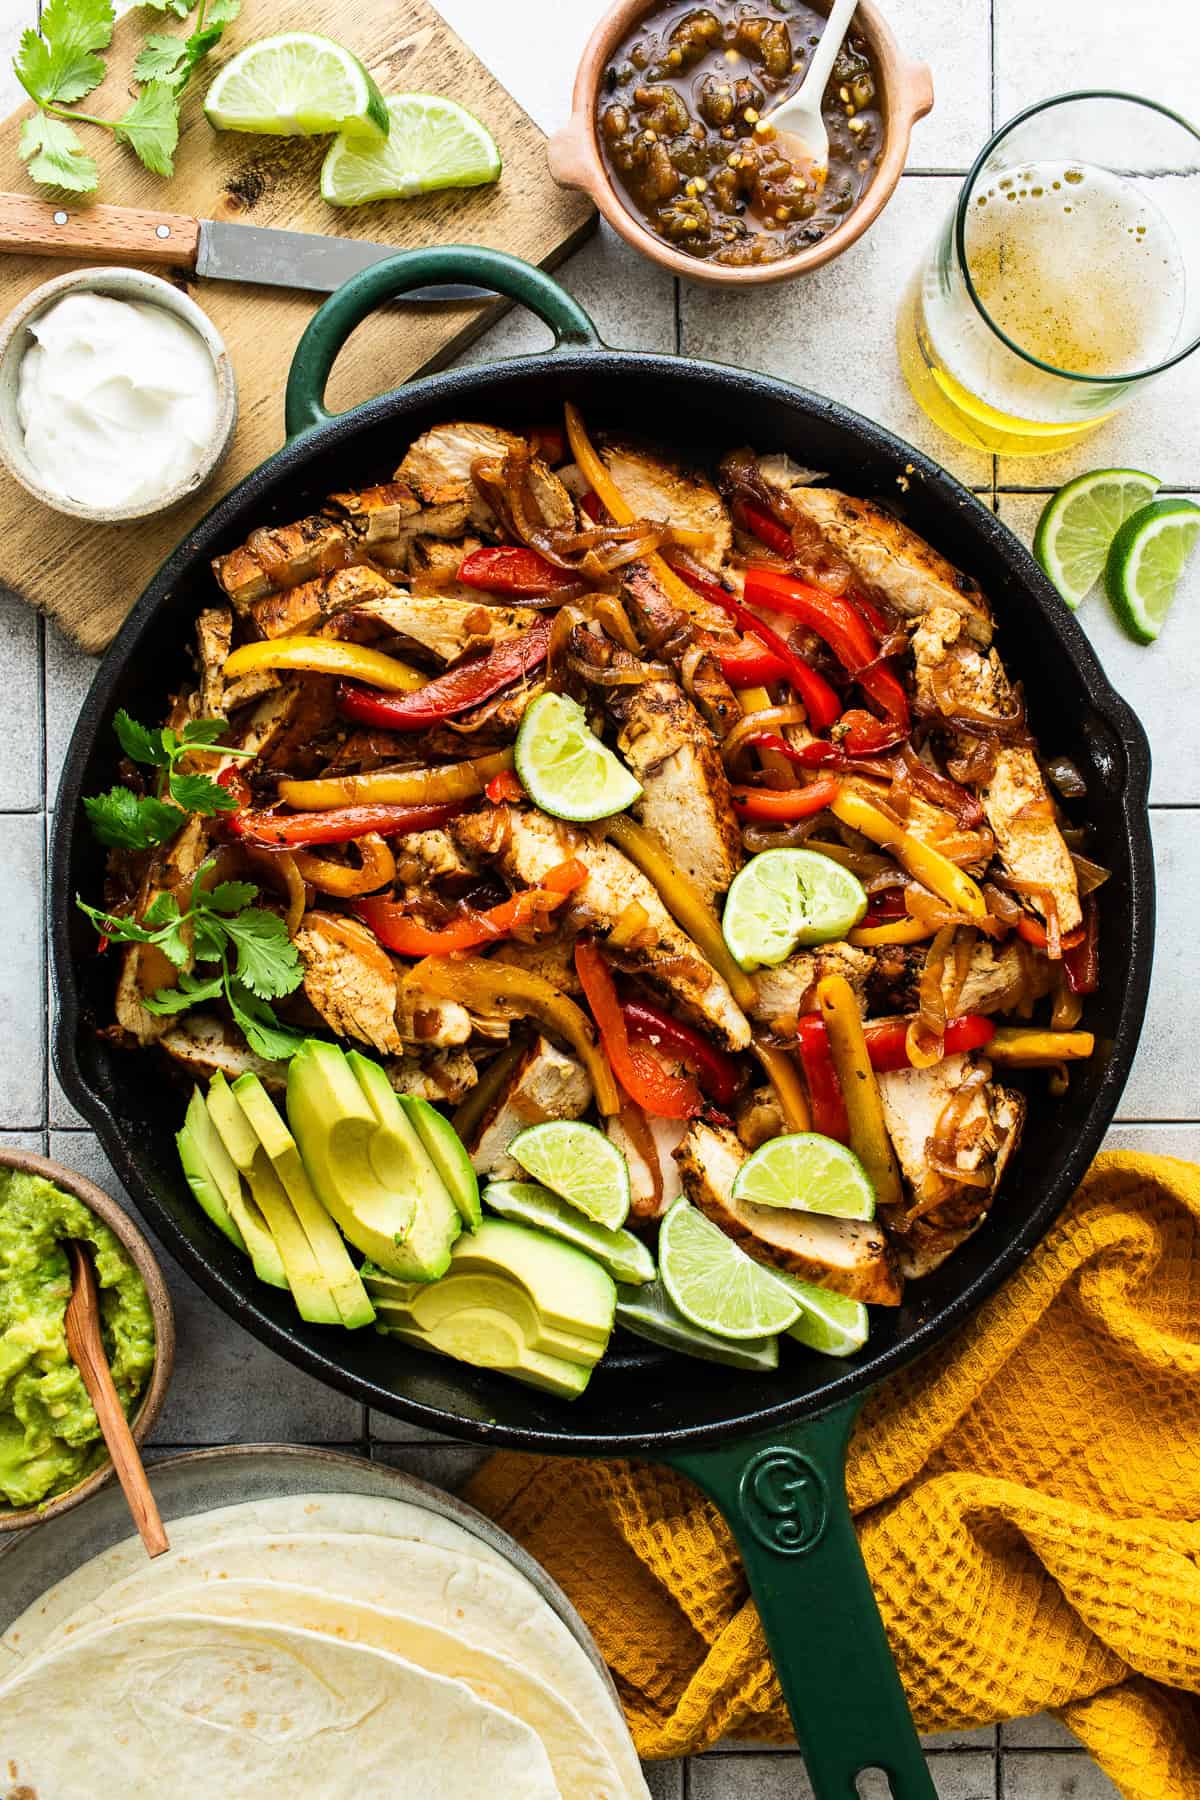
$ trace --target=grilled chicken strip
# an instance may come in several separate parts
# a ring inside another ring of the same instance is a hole
[[[503,941],[492,954],[491,960],[507,964],[540,976],[568,996],[578,996],[583,990],[574,965],[573,942],[567,936],[555,936],[528,943],[512,940]]]
[[[365,552],[342,525],[318,513],[284,526],[257,529],[251,533],[244,545],[214,560],[212,566],[219,586],[239,612],[249,612],[252,603],[269,594],[317,579],[361,560]]]
[[[305,915],[294,941],[305,966],[303,992],[310,1004],[336,1035],[361,1040],[383,1055],[402,1056],[405,1047],[397,1026],[398,979],[393,963],[371,933],[353,918],[321,912],[310,912]]]
[[[355,565],[318,576],[299,584],[267,593],[253,601],[246,610],[262,636],[269,639],[281,636],[311,633],[368,601],[398,592],[387,578],[377,570],[365,565]]]
[[[733,1182],[747,1154],[733,1131],[692,1121],[676,1154],[688,1198],[755,1260],[871,1304],[897,1305],[901,1298],[901,1286],[881,1229],[877,1226],[735,1201],[732,1197]]]
[[[474,862],[466,857],[447,832],[440,827],[409,833],[391,840],[396,863],[397,880],[406,888],[419,890],[438,880],[470,876],[477,872]]]
[[[488,530],[496,525],[495,515],[473,481],[472,471],[476,462],[498,465],[510,451],[523,455],[529,449],[526,440],[504,429],[483,423],[457,422],[432,427],[411,445],[396,473],[397,480],[409,484],[421,499],[432,504],[466,503],[470,525]],[[569,530],[577,523],[574,505],[564,485],[539,457],[530,458],[530,485],[546,525]]]
[[[478,1083],[479,1075],[474,1059],[467,1050],[447,1049],[423,1056],[407,1053],[401,1058],[387,1061],[382,1065],[395,1092],[426,1100],[434,1104],[457,1104]]]
[[[691,555],[705,567],[718,572],[731,553],[733,537],[731,520],[719,492],[706,475],[634,445],[614,440],[603,445],[600,454],[618,489],[637,517],[648,521],[663,522],[705,534],[702,542],[688,546]]]
[[[993,628],[989,607],[977,583],[956,568],[895,516],[873,503],[825,487],[793,487],[787,490],[789,503],[836,565],[841,565],[869,597],[881,599],[906,621],[918,622],[936,607],[948,608],[961,619],[964,632],[973,642],[985,648],[991,643]],[[760,472],[769,480],[771,459],[760,460]]]
[[[1052,896],[1062,932],[1074,930],[1081,918],[1077,879],[1068,848],[1058,827],[1056,812],[1032,748],[1002,743],[997,747],[992,774],[980,787],[980,800],[1006,871],[1013,880],[1046,888]],[[948,715],[961,711],[1001,718],[1013,718],[1018,702],[995,650],[985,657],[962,641],[961,617],[944,607],[935,608],[912,635],[918,700],[930,710]],[[1044,894],[1022,894],[1022,901],[1045,919],[1048,909]],[[959,751],[966,752],[976,740],[960,732]]]
[[[833,943],[811,951],[799,951],[779,965],[758,970],[752,977],[757,996],[750,1009],[752,1019],[778,1037],[789,1038],[796,1036],[798,1018],[816,1009],[816,988],[819,980],[828,975],[841,974],[847,979],[861,1003],[875,962],[871,952],[840,943]]]
[[[943,994],[950,1018],[970,1014],[988,1015],[1012,1010],[1021,1000],[1039,1000],[1052,990],[1056,980],[1054,964],[1015,937],[1000,945],[976,936],[962,983],[959,988],[953,956],[947,958],[942,980]],[[915,1011],[919,1005],[918,988],[929,944],[883,946],[874,952],[875,966],[867,982],[866,1009],[869,1016]]]
[[[667,1119],[646,1114],[645,1123],[654,1151],[654,1168],[648,1163],[643,1145],[629,1133],[619,1114],[606,1120],[607,1135],[625,1157],[629,1169],[631,1188],[630,1220],[634,1224],[649,1224],[661,1219],[682,1191],[682,1179],[675,1154],[687,1129],[687,1121]]]
[[[187,1012],[174,1021],[167,1021],[170,1027],[159,1040],[161,1048],[197,1081],[207,1081],[219,1071],[230,1081],[245,1073],[257,1074],[265,1086],[274,1091],[286,1089],[287,1063],[264,1060],[250,1049],[239,1032],[218,1017],[200,1012]]]
[[[697,594],[694,609],[686,614],[674,606],[646,566],[636,562],[622,575],[621,598],[645,645],[673,667],[683,688],[720,741],[742,716],[738,701],[721,668],[718,651],[710,647],[710,640],[735,641],[724,615]]]
[[[672,919],[653,885],[615,847],[536,813],[500,806],[454,820],[449,827],[456,841],[470,853],[492,858],[513,887],[536,886],[552,868],[572,856],[588,868],[588,879],[570,896],[569,917],[577,930],[588,923],[609,931],[633,904],[645,911],[647,944],[622,947],[622,962],[661,985],[688,1015],[711,1027],[729,1049],[744,1049],[750,1040],[750,1026],[725,984]]]
[[[501,1089],[481,1119],[468,1148],[476,1173],[498,1179],[526,1179],[520,1166],[508,1153],[508,1146],[525,1127],[551,1119],[570,1120],[581,1118],[592,1102],[592,1083],[582,1064],[540,1035],[520,1059],[506,1085]]]
[[[118,1025],[143,1045],[158,1041],[171,1026],[171,1018],[150,1013],[141,1002],[162,988],[175,988],[179,972],[157,946],[130,944],[123,949],[115,999],[115,1012]],[[180,892],[190,884],[207,855],[208,835],[205,820],[192,815],[171,845],[154,858],[142,883],[133,912],[140,919],[157,896],[166,891]]]
[[[479,594],[460,597],[469,590],[418,595],[384,582],[385,591],[372,594],[356,609],[359,618],[373,620],[448,663],[468,651],[493,648],[528,631],[540,618],[535,609],[487,605]]]
[[[1004,1169],[1018,1142],[1026,1106],[1022,1095],[981,1077],[991,1066],[977,1057],[954,1055],[928,1068],[881,1073],[878,1078],[886,1125],[917,1217],[906,1228],[902,1219],[889,1223],[901,1243],[900,1268],[914,1277],[938,1266],[985,1218]],[[963,1173],[961,1181],[932,1167],[929,1159],[940,1121],[951,1102],[957,1109],[955,1166]],[[959,1095],[965,1087],[969,1095],[964,1105]]]

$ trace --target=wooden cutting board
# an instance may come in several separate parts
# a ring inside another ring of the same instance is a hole
[[[496,185],[350,209],[329,208],[319,197],[317,178],[328,140],[276,139],[211,131],[201,111],[203,92],[220,64],[215,56],[186,100],[174,179],[162,182],[100,130],[81,128],[100,167],[98,200],[215,219],[367,238],[406,248],[463,241],[501,249],[550,267],[577,245],[594,224],[594,211],[585,196],[561,190],[550,180],[541,130],[424,0],[244,0],[243,14],[225,35],[225,57],[255,38],[298,27],[344,40],[364,60],[383,92],[426,91],[454,97],[487,124],[500,146],[504,173]],[[323,296],[226,282],[198,282],[180,272],[175,278],[206,310],[226,339],[238,380],[241,413],[233,449],[201,497],[145,524],[96,527],[43,508],[0,469],[0,582],[55,618],[87,651],[103,650],[161,561],[215,501],[283,442],[283,388],[293,348]],[[498,317],[505,303],[485,302],[377,314],[356,331],[339,360],[328,392],[331,407],[342,410],[447,361]],[[117,25],[106,82],[85,103],[100,116],[116,116],[128,105],[128,74],[148,16],[136,9]],[[0,317],[33,289],[72,265],[44,258],[0,255]],[[32,109],[27,105],[0,127],[0,190],[32,191],[16,150],[19,121]],[[169,17],[155,29],[182,29]]]

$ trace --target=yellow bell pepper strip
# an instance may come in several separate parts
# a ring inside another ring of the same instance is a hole
[[[803,1132],[812,1129],[809,1106],[801,1081],[788,1053],[784,1050],[766,1043],[756,1037],[752,1042],[752,1047],[775,1092],[788,1132]]]
[[[416,964],[408,978],[415,985],[442,998],[455,1000],[474,1013],[533,1018],[571,1045],[589,1073],[598,1110],[607,1118],[620,1112],[620,1095],[610,1065],[596,1042],[592,1025],[580,1007],[545,978],[524,969],[470,956],[431,956]]]
[[[588,437],[579,410],[569,401],[564,407],[566,427],[572,453],[580,471],[614,522],[619,525],[629,525],[638,516],[626,500]],[[697,595],[694,589],[675,572],[656,550],[641,559],[676,607],[688,614],[697,611]]]
[[[360,855],[360,865],[336,862],[304,850],[291,852],[301,878],[320,892],[341,897],[354,897],[371,894],[391,884],[394,879],[396,868],[394,855],[383,837],[373,832],[356,840]]]
[[[750,977],[737,965],[729,951],[715,913],[664,848],[659,839],[626,814],[618,814],[602,822],[606,837],[632,861],[655,887],[668,911],[728,986],[737,1004],[745,1011],[756,999],[756,990]]]
[[[766,686],[752,686],[743,688],[735,688],[736,697],[743,716],[747,717],[759,712],[764,712],[774,707],[774,703]],[[791,779],[790,765],[787,759],[774,750],[766,749],[758,752],[763,769],[770,773]]]
[[[1095,1046],[1094,1033],[1079,1030],[1058,1032],[1044,1028],[1002,1025],[998,1027],[982,1052],[995,1063],[1004,1067],[1039,1067],[1088,1059],[1093,1054]]]
[[[868,948],[886,945],[909,944],[924,941],[934,936],[938,928],[936,924],[909,917],[903,917],[872,926],[855,927],[847,933],[846,941],[853,947]]]
[[[845,1104],[852,1148],[861,1161],[872,1184],[880,1207],[903,1204],[901,1179],[886,1126],[879,1089],[872,1066],[858,1001],[844,976],[832,975],[821,978],[817,987],[818,1010],[826,1028],[830,1050]]]
[[[987,920],[989,916],[986,900],[976,882],[932,847],[924,843],[889,817],[855,788],[845,786],[831,804],[831,810],[843,822],[882,847],[889,849],[914,880],[938,896],[953,910],[972,920]]]
[[[423,769],[385,768],[351,776],[280,781],[280,800],[300,811],[317,811],[346,806],[370,805],[378,803],[401,805],[436,805],[466,800],[483,793],[492,777],[514,766],[514,757],[511,748],[478,759]]]
[[[375,649],[330,638],[294,636],[247,644],[234,651],[223,665],[226,680],[265,670],[305,671],[333,675],[390,691],[410,692],[425,686],[429,677],[393,657]]]

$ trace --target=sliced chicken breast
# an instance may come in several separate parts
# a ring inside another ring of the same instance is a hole
[[[223,716],[225,709],[224,664],[230,654],[233,621],[231,607],[215,606],[201,610],[196,621],[197,654],[200,666],[199,706],[202,717]]]
[[[170,1027],[159,1040],[161,1048],[197,1081],[208,1081],[219,1071],[230,1081],[245,1073],[255,1073],[267,1088],[277,1092],[286,1089],[287,1063],[265,1060],[250,1050],[239,1032],[215,1015],[189,1011],[173,1021],[167,1021]]]
[[[141,1002],[163,988],[177,987],[179,971],[156,945],[127,944],[122,951],[115,1000],[115,1013],[118,1025],[142,1046],[159,1040],[171,1026],[171,1018],[150,1013]],[[206,820],[192,815],[169,847],[165,847],[152,861],[140,889],[134,911],[139,920],[157,896],[166,891],[185,892],[209,851]]]
[[[305,966],[303,992],[310,1004],[335,1034],[364,1042],[383,1055],[400,1056],[405,1048],[397,1026],[398,978],[390,958],[367,928],[349,917],[313,911],[305,915],[294,941]]]
[[[798,1018],[816,1010],[816,986],[826,975],[837,974],[846,977],[861,1003],[875,962],[872,952],[841,943],[833,943],[812,951],[799,951],[778,966],[758,970],[752,977],[757,997],[751,1008],[751,1017],[778,1037],[789,1038],[796,1036]]]
[[[582,1117],[592,1102],[592,1083],[582,1064],[540,1035],[515,1067],[507,1084],[501,1089],[481,1119],[468,1147],[475,1173],[498,1179],[525,1179],[521,1166],[508,1154],[508,1146],[525,1127],[551,1119],[572,1120]]]
[[[667,523],[703,534],[701,542],[688,544],[689,553],[704,566],[717,572],[730,555],[733,539],[731,518],[716,487],[706,475],[632,444],[618,441],[606,443],[599,452],[620,492],[639,519]]]
[[[654,1153],[653,1167],[646,1158],[650,1145],[644,1147],[629,1132],[618,1114],[604,1122],[608,1137],[624,1155],[629,1169],[631,1188],[630,1221],[635,1225],[653,1223],[662,1217],[682,1191],[682,1178],[675,1154],[687,1129],[687,1122],[646,1115],[645,1122]]]
[[[356,564],[280,590],[272,590],[252,602],[246,610],[260,634],[269,639],[287,635],[310,634],[367,602],[401,593],[378,569]]]
[[[466,503],[470,525],[487,530],[496,524],[494,513],[473,480],[473,467],[480,462],[493,466],[501,464],[507,454],[528,454],[527,440],[493,425],[474,422],[455,422],[433,427],[411,445],[396,473],[397,479],[410,485],[421,499],[431,504]],[[568,529],[576,523],[575,507],[565,487],[540,458],[530,459],[530,485],[546,525]]]
[[[413,642],[445,662],[454,661],[469,650],[491,649],[528,631],[540,617],[534,609],[486,605],[482,596],[465,591],[417,595],[384,582],[381,591],[366,596],[356,610],[359,617],[377,622],[404,639]]]
[[[238,611],[247,612],[253,602],[268,594],[314,580],[358,561],[364,553],[343,525],[318,513],[287,525],[253,530],[244,545],[213,561],[212,567],[219,585]]]
[[[693,1120],[676,1154],[688,1198],[755,1260],[870,1304],[898,1305],[903,1291],[881,1228],[875,1224],[858,1223],[784,1209],[750,1205],[732,1198],[733,1182],[747,1155],[734,1132]]]
[[[457,1104],[477,1084],[479,1077],[475,1061],[467,1050],[447,1049],[420,1056],[411,1053],[383,1063],[390,1083],[396,1092],[425,1100],[433,1104]]]
[[[491,858],[514,887],[536,886],[553,867],[571,857],[579,858],[588,868],[588,879],[570,896],[568,918],[576,931],[588,923],[607,933],[634,903],[646,913],[645,945],[622,947],[622,962],[663,986],[689,1016],[713,1028],[728,1048],[743,1049],[750,1040],[750,1026],[724,983],[668,913],[653,885],[614,847],[535,812],[499,806],[453,821],[449,829],[457,842],[471,854]]]

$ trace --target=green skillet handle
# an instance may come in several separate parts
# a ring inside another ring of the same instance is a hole
[[[896,1800],[934,1800],[935,1793],[856,1540],[843,1482],[846,1447],[858,1399],[812,1420],[714,1450],[678,1453],[667,1460],[697,1483],[720,1508],[738,1541],[750,1586],[817,1800],[858,1800],[857,1778],[864,1770],[884,1770]]]
[[[290,368],[286,392],[285,423],[287,438],[329,422],[335,416],[324,405],[325,390],[336,358],[353,330],[378,306],[414,288],[442,283],[467,282],[490,288],[530,307],[553,331],[556,349],[566,345],[599,348],[602,342],[590,318],[561,285],[537,267],[499,251],[469,246],[445,246],[401,252],[360,272],[330,296],[313,317],[298,344]]]

